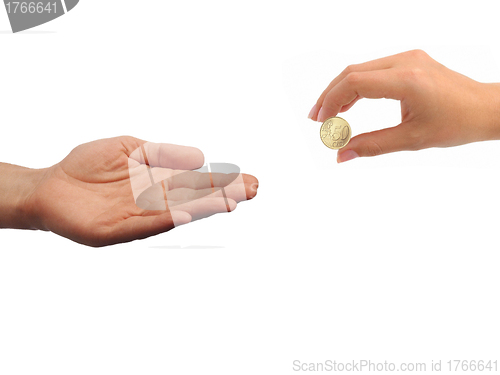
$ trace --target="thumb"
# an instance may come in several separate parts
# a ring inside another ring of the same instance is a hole
[[[338,151],[337,158],[337,162],[340,163],[359,157],[375,156],[393,152],[408,150],[417,150],[421,148],[422,138],[417,134],[416,127],[412,126],[408,123],[402,123],[397,126],[362,134],[352,138],[345,147]]]

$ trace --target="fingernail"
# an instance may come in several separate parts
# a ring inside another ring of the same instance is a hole
[[[337,160],[338,163],[342,163],[356,158],[360,156],[354,151],[352,150],[347,150],[341,153],[338,153]]]
[[[257,191],[259,184],[257,183],[253,183],[255,184],[250,185],[246,191],[246,196],[248,201],[249,200],[253,198],[257,195]]]
[[[321,107],[318,114],[317,119],[318,122],[323,122],[325,119],[324,111],[324,107]]]
[[[317,106],[317,104],[315,104],[312,108],[309,113],[308,118],[311,119],[313,118],[316,112]]]

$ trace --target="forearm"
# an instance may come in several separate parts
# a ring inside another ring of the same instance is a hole
[[[43,174],[41,170],[36,170],[9,164],[0,163],[0,228],[27,229],[36,229],[33,224],[27,205],[29,198],[35,190]]]

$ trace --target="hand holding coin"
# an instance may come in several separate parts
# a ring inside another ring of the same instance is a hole
[[[310,111],[309,118],[316,121],[324,122],[321,132],[323,143],[331,148],[339,148],[337,161],[342,162],[359,157],[374,156],[404,150],[419,150],[432,147],[449,147],[479,141],[500,139],[500,84],[480,83],[447,68],[435,61],[423,51],[415,50],[359,64],[349,66],[329,84]],[[344,133],[331,121],[338,113],[348,111],[360,98],[388,98],[400,100],[402,119],[399,125],[358,135],[342,145]]]

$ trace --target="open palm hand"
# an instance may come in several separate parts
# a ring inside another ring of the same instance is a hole
[[[188,171],[202,167],[204,160],[203,154],[197,148],[165,144],[153,144],[131,137],[118,137],[95,141],[76,147],[63,161],[44,171],[44,175],[28,202],[31,211],[36,219],[38,228],[51,231],[80,243],[92,246],[102,246],[144,238],[167,231],[179,225],[220,212],[232,211],[239,201],[254,198],[258,184],[256,177],[248,175],[240,175],[232,180],[222,192],[206,184],[208,174]],[[139,181],[137,171],[147,171],[150,176],[165,187],[163,206],[153,203],[147,208],[136,199],[152,185]],[[149,160],[142,160],[140,150],[144,150],[148,149]],[[217,187],[217,179],[223,183],[224,177],[212,178]],[[176,175],[183,176],[179,180],[171,179]]]

